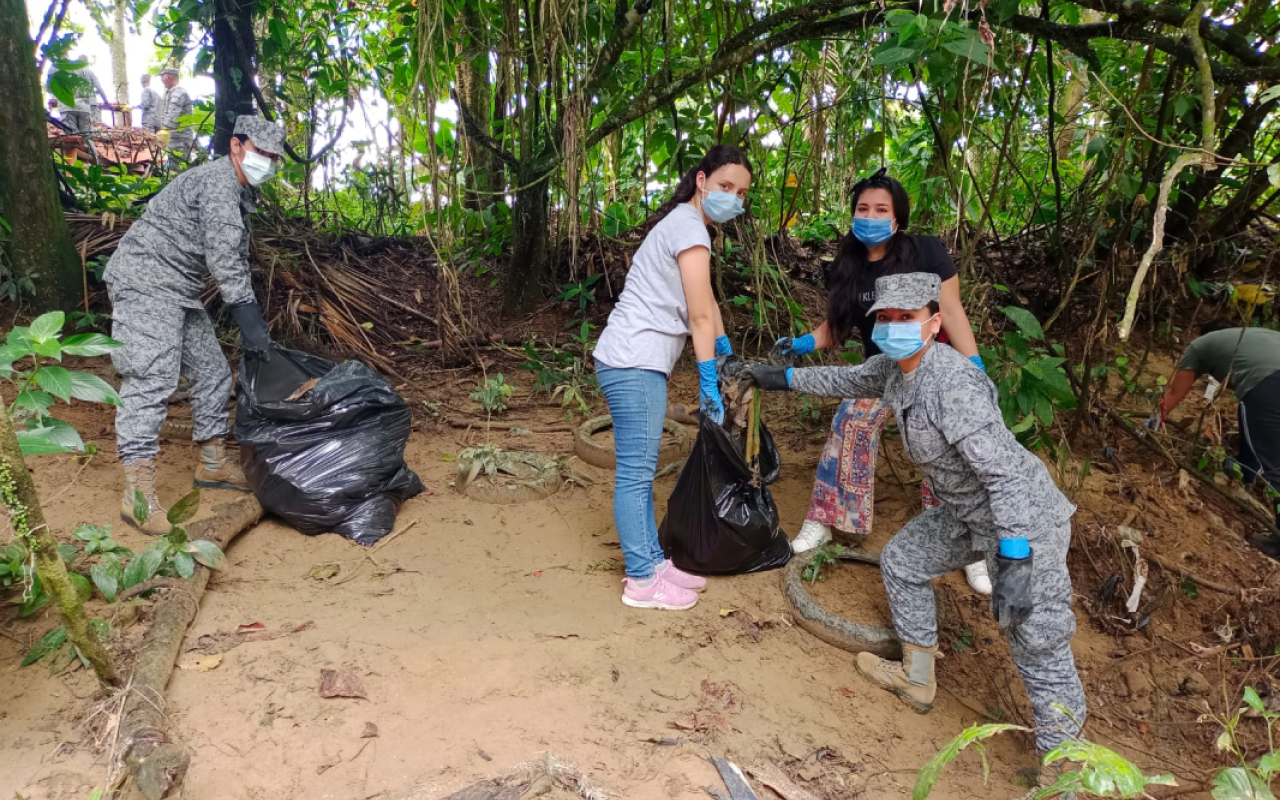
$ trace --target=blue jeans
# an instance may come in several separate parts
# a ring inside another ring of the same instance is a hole
[[[634,579],[647,579],[666,559],[659,542],[653,500],[653,483],[657,466],[667,406],[667,378],[662,372],[633,368],[614,368],[596,360],[596,375],[612,416],[616,458],[614,512],[615,524],[624,558],[626,575]]]

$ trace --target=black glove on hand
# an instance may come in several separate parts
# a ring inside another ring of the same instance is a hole
[[[1032,579],[1034,552],[1022,559],[1014,559],[1001,556],[997,556],[991,604],[993,613],[1003,636],[1029,618],[1033,606],[1032,593]]]
[[[777,391],[789,391],[791,387],[788,382],[787,373],[790,367],[783,365],[774,365],[752,362],[743,364],[744,376],[749,383],[764,390]]]
[[[745,364],[739,357],[733,354],[728,354],[717,357],[717,376],[720,381],[732,380],[737,378],[741,373]]]
[[[230,311],[234,321],[241,331],[241,345],[244,352],[264,360],[269,360],[270,340],[268,330],[257,302],[230,305]]]

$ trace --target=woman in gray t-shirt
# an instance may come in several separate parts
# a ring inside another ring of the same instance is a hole
[[[681,179],[671,199],[656,212],[660,218],[634,255],[623,291],[594,350],[597,377],[612,415],[616,456],[614,516],[627,570],[622,601],[631,607],[682,610],[694,606],[706,580],[679,570],[666,557],[659,543],[653,501],[653,486],[667,404],[667,380],[690,335],[698,364],[702,410],[718,422],[723,422],[724,408],[718,386],[716,358],[732,352],[712,289],[709,223],[725,223],[740,214],[753,175],[746,155],[735,146],[717,145]]]

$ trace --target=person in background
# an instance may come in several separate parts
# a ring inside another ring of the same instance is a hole
[[[86,135],[95,133],[95,123],[99,121],[100,105],[96,100],[101,100],[102,106],[110,103],[96,74],[88,65],[70,73],[82,79],[74,89],[75,105],[70,107],[58,100],[60,116],[70,133]]]
[[[1237,398],[1240,438],[1235,470],[1246,485],[1255,485],[1260,479],[1276,517],[1276,524],[1280,527],[1280,502],[1274,494],[1280,492],[1280,332],[1264,328],[1231,326],[1223,321],[1211,321],[1201,326],[1201,335],[1189,344],[1178,365],[1176,373],[1158,403],[1161,424],[1182,401],[1200,376],[1207,374],[1234,392]]]
[[[141,77],[141,94],[139,106],[140,112],[140,126],[155,133],[159,128],[159,120],[161,101],[160,96],[150,88],[151,75],[144,73]]]
[[[1085,697],[1069,644],[1076,629],[1067,559],[1074,506],[1057,488],[1043,463],[1021,445],[1003,422],[996,386],[957,349],[935,344],[946,323],[938,274],[918,272],[881,277],[875,284],[877,300],[868,308],[875,320],[870,338],[882,352],[855,366],[802,368],[753,364],[742,366],[743,383],[769,390],[794,390],[827,397],[878,399],[894,410],[908,456],[920,467],[942,504],[924,510],[897,532],[881,553],[881,571],[895,630],[904,650],[903,662],[890,661],[866,652],[857,655],[857,670],[873,684],[895,694],[920,714],[931,710],[936,691],[935,666],[938,644],[935,598],[930,581],[975,560],[985,558],[993,578],[992,611],[1030,696],[1036,725],[1035,740],[1041,755],[1078,733],[1085,720]]]
[[[940,281],[945,341],[985,372],[971,327],[961,302],[957,268],[939,238],[909,234],[910,200],[903,186],[882,169],[854,185],[852,195],[853,229],[844,237],[832,269],[826,321],[810,334],[779,339],[775,346],[783,356],[800,356],[845,343],[857,329],[868,359],[881,351],[871,338],[873,319],[866,313],[876,301],[876,281],[884,275],[920,271],[936,274]],[[808,514],[791,546],[799,554],[831,541],[833,527],[856,538],[865,538],[873,528],[876,451],[890,409],[878,399],[847,399],[838,407],[818,469]],[[984,561],[965,566],[967,580],[977,592],[990,595],[991,585]],[[937,504],[926,482],[921,485],[925,508]]]
[[[192,168],[173,179],[147,205],[143,214],[126,232],[103,272],[112,304],[112,336],[124,344],[112,353],[113,364],[122,377],[116,421],[118,454],[125,471],[121,518],[148,535],[165,535],[170,529],[156,492],[156,458],[159,452],[158,437],[167,412],[167,401],[184,373],[190,381],[195,438],[201,449],[194,482],[197,487],[251,490],[237,460],[228,458],[225,450],[231,382],[230,370],[201,297],[210,274],[241,333],[241,348],[248,357],[266,358],[269,351],[268,330],[253,292],[250,268],[248,214],[254,210],[252,190],[271,177],[284,146],[283,129],[259,117],[245,115],[236,120],[229,156]],[[148,507],[146,520],[135,520],[135,504]]]
[[[710,223],[726,223],[740,214],[753,174],[746,155],[736,147],[718,144],[680,180],[671,199],[655,212],[658,219],[635,254],[623,290],[594,351],[597,377],[612,416],[616,457],[614,518],[626,566],[622,602],[630,607],[681,610],[694,606],[706,580],[677,569],[660,547],[653,500],[653,485],[666,412],[668,377],[691,335],[698,369],[702,413],[722,425],[725,411],[719,388],[717,357],[733,354],[712,289]]]
[[[186,90],[179,85],[179,70],[173,67],[166,67],[161,72],[161,80],[166,90],[163,99],[157,124],[157,135],[163,147],[183,159],[189,158],[192,145],[194,141],[194,134],[190,127],[181,123],[182,118],[192,113],[193,107],[192,102]]]

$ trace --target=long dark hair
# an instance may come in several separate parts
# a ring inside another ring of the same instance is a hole
[[[677,206],[693,199],[697,189],[696,179],[699,171],[708,177],[719,168],[726,165],[742,165],[754,178],[754,172],[747,156],[740,148],[732,145],[718,144],[711,148],[698,163],[684,174],[674,190],[672,197],[656,210],[647,223],[646,228],[661,220]]]
[[[830,272],[828,307],[828,325],[834,342],[840,346],[849,338],[864,315],[857,292],[859,278],[868,263],[868,248],[850,232],[843,237],[838,254]],[[916,247],[912,237],[906,233],[910,219],[910,198],[901,183],[885,174],[886,170],[882,168],[874,174],[857,182],[853,187],[851,199],[851,216],[855,214],[861,194],[870,189],[886,189],[890,194],[898,229],[888,242],[883,262],[885,275],[916,271]]]

